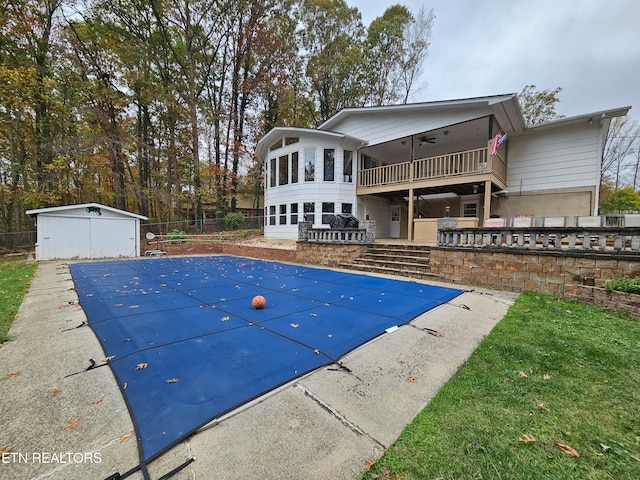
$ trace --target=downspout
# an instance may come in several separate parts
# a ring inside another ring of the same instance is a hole
[[[602,114],[599,126],[598,147],[599,162],[598,163],[599,168],[598,169],[596,181],[595,197],[592,212],[593,217],[598,215],[598,209],[600,192],[601,182],[601,176],[603,157],[604,152],[603,137],[603,123],[605,119],[605,114]]]

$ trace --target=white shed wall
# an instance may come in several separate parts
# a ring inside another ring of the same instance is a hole
[[[91,212],[84,208],[70,209],[37,214],[37,239],[36,260],[113,258],[120,257],[135,257],[139,255],[140,246],[139,229],[139,219],[122,215],[105,209],[101,209],[101,215]]]

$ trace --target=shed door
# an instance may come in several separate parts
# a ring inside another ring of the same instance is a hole
[[[129,219],[103,218],[91,218],[91,258],[130,257],[136,256],[136,222]]]
[[[91,222],[89,218],[80,218],[40,215],[38,215],[38,260],[62,259],[85,258],[90,258],[91,248]]]

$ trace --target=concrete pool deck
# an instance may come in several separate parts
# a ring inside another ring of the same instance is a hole
[[[246,405],[202,429],[148,465],[151,478],[158,479],[191,458],[196,459],[171,479],[357,479],[371,462],[376,461],[466,359],[506,312],[518,294],[476,289],[416,318],[409,324],[377,338],[343,357],[341,363],[349,369],[321,368]],[[12,339],[0,348],[0,448],[2,452],[0,478],[25,479],[105,479],[119,471],[121,475],[139,464],[137,443],[127,408],[109,367],[86,370],[92,358],[99,365],[104,363],[102,348],[91,329],[81,325],[87,320],[79,304],[67,262],[41,262],[10,332]],[[128,478],[143,479],[139,471]],[[442,336],[431,335],[425,328],[439,332]]]

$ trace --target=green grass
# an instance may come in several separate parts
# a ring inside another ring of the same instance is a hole
[[[36,263],[26,263],[24,256],[9,256],[7,257],[0,257],[0,345],[8,340],[8,332],[11,326],[25,294],[27,290],[31,279],[36,269]]]
[[[368,479],[554,479],[640,479],[640,323],[603,309],[555,297],[527,293],[520,296],[507,314],[469,359],[402,433],[399,439],[362,478]],[[580,455],[576,458],[562,450],[558,444],[571,446]],[[519,441],[525,434],[536,439],[530,442]]]

